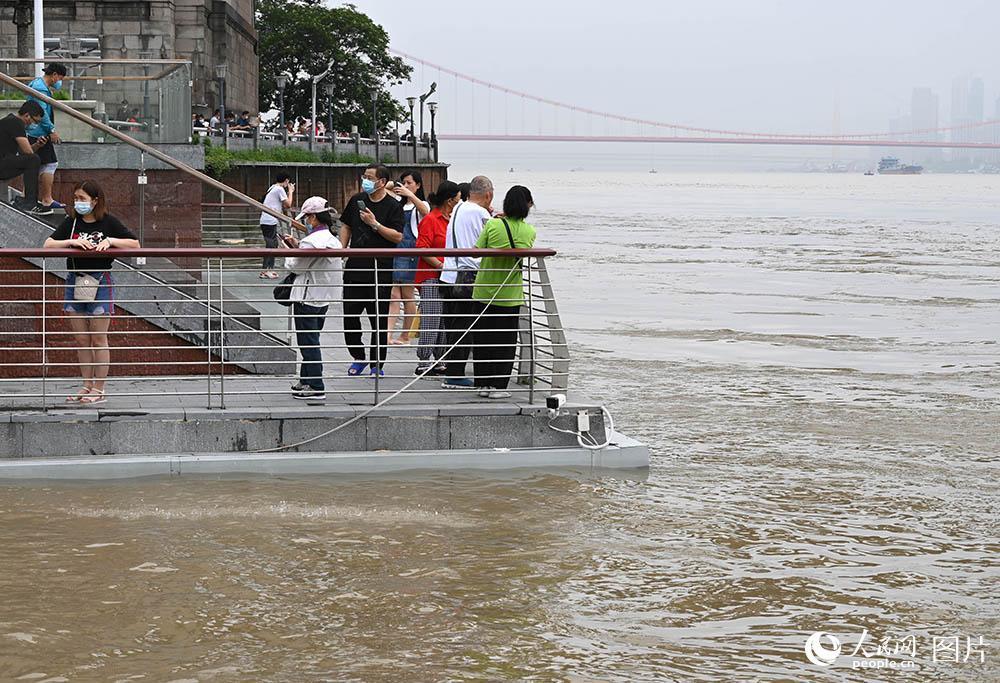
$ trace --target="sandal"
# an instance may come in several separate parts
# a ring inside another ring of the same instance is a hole
[[[347,374],[350,376],[358,376],[364,372],[368,365],[368,363],[364,362],[356,362],[351,364],[348,370]]]
[[[85,386],[73,396],[68,396],[65,400],[66,403],[78,403],[91,392],[91,387]]]
[[[92,388],[90,392],[79,400],[80,405],[91,405],[105,403],[106,401],[105,392],[102,390],[94,389]]]

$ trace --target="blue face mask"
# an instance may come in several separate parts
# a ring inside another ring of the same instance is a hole
[[[376,186],[375,182],[367,178],[363,178],[361,185],[363,191],[367,194],[373,194],[376,190]]]
[[[53,86],[55,90],[61,90],[62,88],[63,82],[60,78],[60,80],[56,82]]]
[[[74,212],[79,215],[86,215],[92,212],[93,207],[89,201],[74,201]]]

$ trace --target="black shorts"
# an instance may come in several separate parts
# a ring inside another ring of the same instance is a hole
[[[41,165],[56,163],[58,160],[54,149],[54,145],[50,139],[45,145],[37,150],[36,153],[39,156]],[[30,144],[34,144],[38,138],[32,136],[28,136],[28,140]]]

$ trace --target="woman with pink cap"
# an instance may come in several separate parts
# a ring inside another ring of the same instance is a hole
[[[310,401],[324,401],[325,393],[320,335],[331,303],[340,304],[342,283],[342,259],[338,257],[322,256],[315,257],[297,256],[285,258],[285,268],[297,274],[290,297],[296,333],[296,341],[301,357],[299,380],[292,388],[293,398]],[[341,248],[341,243],[331,230],[333,219],[327,202],[324,198],[313,196],[304,201],[296,219],[307,226],[309,233],[300,240],[287,234],[283,239],[288,247],[301,249],[326,249]]]

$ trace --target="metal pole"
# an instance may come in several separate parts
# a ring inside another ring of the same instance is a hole
[[[226,117],[225,94],[225,79],[220,77],[220,108],[222,120],[221,119],[223,138],[223,145],[225,149],[228,149],[229,144],[228,131],[228,125]]]
[[[212,409],[212,357],[211,352],[212,348],[211,313],[211,272],[212,270],[211,257],[206,260],[206,338],[207,360],[207,408]]]
[[[433,147],[433,160],[436,164],[439,160],[438,147],[435,128],[435,121],[436,113],[435,109],[430,111],[431,121],[431,143]]]
[[[257,200],[230,187],[182,162],[159,151],[98,120],[92,118],[42,93],[36,92],[26,85],[4,73],[0,73],[0,82],[46,103],[62,113],[144,152],[156,159],[195,178],[211,187],[236,198],[242,202],[289,224],[293,222],[289,217],[264,205]]]
[[[332,94],[328,98],[327,108],[328,110],[328,124],[326,133],[330,140],[331,144],[331,151],[335,156],[335,151],[336,137],[333,130],[333,105]]]
[[[219,270],[219,284],[218,288],[219,294],[219,319],[220,323],[219,327],[220,371],[220,408],[225,410],[225,338],[224,311],[223,267],[223,258],[218,258]]]
[[[316,110],[317,88],[317,82],[316,78],[312,78],[311,99],[311,115],[310,128],[308,142],[308,148],[311,153],[313,151],[316,125]]]
[[[376,368],[375,373],[374,405],[379,402],[379,384],[382,364],[381,363],[381,355],[382,351],[380,335],[381,329],[380,298],[380,280],[378,258],[374,259],[375,275],[375,351]]]
[[[33,8],[34,48],[34,56],[36,60],[34,72],[37,77],[41,77],[43,73],[44,63],[44,30],[43,19],[44,13],[43,4],[43,0],[34,0]]]
[[[410,141],[413,146],[413,162],[417,164],[417,152],[416,137],[414,127],[414,107],[413,103],[410,103]]]
[[[283,87],[279,89],[279,120],[281,131],[282,145],[287,147],[287,131],[284,108],[284,89]]]
[[[534,404],[535,378],[535,335],[533,309],[533,293],[532,278],[531,257],[528,257],[528,289],[529,333],[529,395],[529,404]]]
[[[145,153],[140,150],[140,173],[137,180],[139,188],[139,240],[141,245],[144,240],[144,194],[147,178],[145,174],[145,170],[144,159]],[[140,258],[145,263],[145,258],[139,257],[136,260],[138,266]]]
[[[42,405],[43,412],[47,412],[47,364],[46,360],[47,338],[47,319],[46,306],[47,302],[46,289],[47,271],[46,260],[43,256],[42,263],[41,283],[42,287]]]

